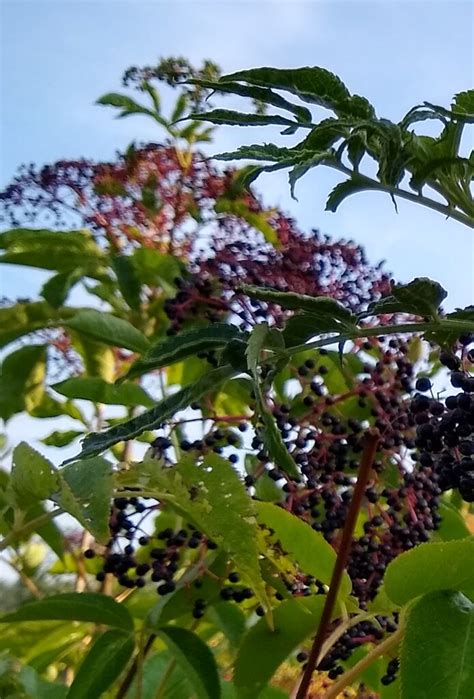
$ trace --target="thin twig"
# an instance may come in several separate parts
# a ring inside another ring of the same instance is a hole
[[[305,699],[310,685],[312,676],[318,662],[323,645],[336,603],[340,585],[350,551],[355,525],[372,467],[379,439],[379,434],[377,430],[372,429],[367,432],[356,485],[342,534],[340,546],[333,571],[330,584],[318,629],[313,643],[308,661],[295,699]]]
[[[363,658],[354,666],[341,676],[339,680],[332,686],[324,696],[323,699],[336,699],[342,691],[358,677],[365,669],[371,665],[374,660],[383,655],[399,643],[403,636],[404,630],[401,625],[397,630],[389,636],[381,643],[376,646]]]

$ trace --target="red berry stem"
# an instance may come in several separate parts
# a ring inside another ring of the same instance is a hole
[[[314,639],[309,658],[298,689],[295,699],[305,699],[310,685],[312,676],[317,664],[332,616],[335,606],[343,573],[346,566],[351,547],[354,529],[374,460],[380,435],[377,430],[372,429],[367,432],[357,480],[342,534],[341,541],[332,575],[321,618],[316,635]]]

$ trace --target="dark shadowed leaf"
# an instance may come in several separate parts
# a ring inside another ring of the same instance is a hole
[[[241,335],[245,337],[236,326],[222,323],[216,323],[205,327],[186,331],[174,336],[168,337],[152,347],[138,360],[131,366],[126,378],[134,378],[150,371],[181,361],[186,358],[208,350],[223,347],[231,340]]]
[[[350,195],[363,191],[376,188],[376,185],[371,185],[370,181],[365,178],[354,174],[351,178],[336,185],[329,195],[325,207],[327,211],[335,212],[341,203]]]
[[[241,81],[256,85],[270,88],[286,90],[306,101],[332,109],[349,98],[350,94],[343,82],[334,74],[324,68],[314,67],[307,67],[291,69],[285,69],[265,67],[240,71],[221,77],[220,82]]]
[[[260,126],[273,124],[287,126],[298,126],[298,122],[283,117],[279,115],[243,113],[231,110],[220,109],[216,109],[203,113],[193,113],[188,118],[198,121],[208,121],[215,124],[224,125],[251,126]]]
[[[199,81],[199,84],[203,87],[214,90],[220,93],[228,93],[246,97],[289,111],[296,115],[299,121],[307,124],[311,123],[312,117],[311,112],[305,107],[291,103],[280,95],[267,88],[263,88],[255,86],[243,85],[237,82],[228,82],[220,81],[216,82],[204,81]]]
[[[67,694],[67,699],[84,699],[88,697],[100,697],[124,671],[133,653],[135,645],[133,638],[130,634],[116,629],[111,629],[98,637],[83,660],[72,683]]]
[[[422,277],[423,278],[417,278],[405,285],[396,285],[392,287],[391,295],[388,296],[375,303],[370,305],[367,315],[372,315],[396,313],[408,313],[420,316],[425,316],[438,318],[439,306],[446,297],[447,293],[440,284],[430,279]]]
[[[215,658],[207,644],[194,633],[186,629],[175,626],[161,628],[158,634],[172,652],[187,678],[195,693],[199,699],[220,699],[221,695],[220,684]]]

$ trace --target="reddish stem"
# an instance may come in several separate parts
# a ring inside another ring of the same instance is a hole
[[[379,439],[379,431],[372,429],[367,432],[356,485],[342,534],[341,541],[331,579],[329,590],[327,594],[321,618],[306,667],[295,699],[305,699],[310,685],[312,676],[317,664],[334,610],[344,570],[346,566],[351,547],[354,529],[372,467]]]

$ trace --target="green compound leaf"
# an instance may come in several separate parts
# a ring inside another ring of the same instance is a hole
[[[424,278],[417,278],[405,285],[395,285],[392,289],[391,295],[384,298],[374,304],[369,305],[369,310],[366,315],[373,315],[397,313],[407,313],[425,317],[437,318],[440,305],[446,297],[447,293],[440,284],[430,279]]]
[[[420,595],[435,591],[449,589],[469,593],[474,589],[474,537],[464,539],[422,544],[412,550],[402,554],[388,565],[384,581],[385,589],[389,598],[397,604],[402,605]]]
[[[101,543],[107,543],[110,537],[109,525],[110,511],[110,504],[113,488],[113,475],[111,463],[100,457],[73,463],[60,470],[61,484],[61,491],[55,499],[62,508],[76,518]]]
[[[112,346],[125,348],[135,352],[145,352],[149,347],[149,342],[143,334],[127,321],[110,314],[91,309],[79,311],[74,317],[64,322],[67,327],[77,331],[89,338]]]
[[[273,612],[274,630],[270,630],[266,620],[262,619],[250,629],[244,637],[235,664],[234,683],[237,689],[239,699],[256,699],[278,668],[299,645],[311,634],[316,630],[320,619],[325,600],[324,595],[283,601]]]
[[[236,326],[223,323],[216,323],[206,327],[189,330],[167,338],[152,347],[138,360],[131,366],[126,378],[134,378],[153,370],[175,363],[204,351],[225,347],[229,341],[240,336],[245,337]]]
[[[443,591],[431,593],[422,597],[408,613],[405,636],[402,642],[401,653],[401,699],[472,699],[474,688],[474,604],[459,592]]]
[[[296,562],[303,572],[312,576],[329,585],[336,560],[336,552],[320,533],[314,531],[311,526],[287,511],[271,503],[255,502],[257,512],[258,522],[274,532],[270,537],[271,541],[279,542],[283,551]],[[351,594],[352,584],[348,574],[344,573],[341,583],[340,590],[341,597],[345,597]]]
[[[25,442],[20,442],[13,451],[13,461],[10,482],[18,505],[21,509],[25,509],[34,504],[49,497],[59,489],[59,480],[58,473],[49,461]]]
[[[82,621],[102,624],[129,632],[133,630],[133,620],[127,609],[110,597],[96,593],[64,593],[51,596],[43,599],[25,603],[16,611],[0,618],[0,623],[7,623],[28,621],[55,620]]]
[[[194,633],[186,629],[175,626],[163,627],[157,634],[164,641],[181,667],[186,677],[193,689],[193,693],[200,699],[221,699],[221,690],[216,661],[208,645]]]
[[[278,115],[266,115],[247,113],[243,113],[232,110],[216,109],[203,113],[192,113],[188,118],[197,121],[208,121],[215,124],[222,125],[253,126],[259,126],[277,124],[292,127],[298,126],[298,122],[283,117]]]
[[[186,408],[193,402],[198,400],[211,391],[215,391],[218,387],[235,374],[236,370],[229,366],[223,366],[210,371],[195,382],[184,387],[184,388],[159,402],[154,408],[132,419],[113,427],[103,433],[93,433],[84,439],[82,453],[77,457],[82,459],[97,455],[121,441],[133,439],[148,430],[156,429],[158,425],[174,416],[177,412]]]
[[[74,680],[68,691],[66,699],[83,699],[87,697],[100,697],[123,672],[134,651],[135,645],[132,635],[112,628],[98,637],[81,663]]]
[[[98,377],[74,377],[53,385],[52,388],[59,393],[64,396],[71,399],[81,399],[105,404],[116,405],[151,407],[156,404],[146,391],[137,384],[130,382],[123,383],[119,386],[109,383]]]

